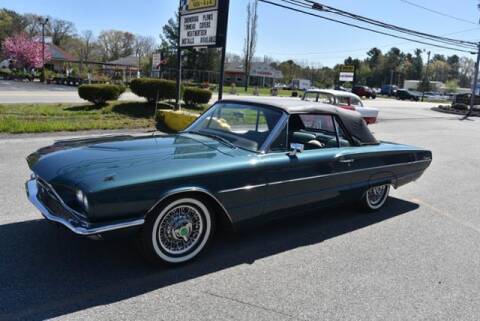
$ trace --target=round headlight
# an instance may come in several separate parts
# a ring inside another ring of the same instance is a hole
[[[83,206],[85,210],[88,210],[88,200],[85,194],[80,190],[79,189],[76,193],[76,197],[78,202]]]
[[[76,197],[78,202],[82,204],[83,204],[84,195],[82,191],[80,190],[79,189],[76,193]]]

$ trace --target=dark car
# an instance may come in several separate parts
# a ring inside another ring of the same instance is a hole
[[[421,98],[421,93],[416,92],[404,89],[398,89],[396,93],[396,98],[402,100],[406,100],[419,101]]]
[[[375,99],[376,97],[376,92],[372,89],[370,87],[364,86],[354,86],[352,89],[352,93],[353,93],[360,97],[372,98]]]
[[[250,225],[246,224],[332,205],[338,201],[351,202],[368,211],[378,210],[386,203],[391,185],[396,188],[417,180],[432,162],[432,152],[421,148],[379,141],[370,132],[365,122],[358,113],[324,104],[285,98],[263,99],[219,100],[184,131],[173,135],[118,136],[59,141],[50,146],[42,148],[27,157],[28,164],[34,174],[26,184],[28,198],[40,211],[46,219],[62,225],[77,234],[96,238],[112,231],[124,230],[136,235],[142,251],[147,258],[156,263],[182,263],[197,256],[212,237],[216,226],[230,225],[234,227]]]
[[[396,95],[396,90],[397,92],[398,88],[396,85],[383,85],[381,88],[380,94],[385,95],[392,96]]]

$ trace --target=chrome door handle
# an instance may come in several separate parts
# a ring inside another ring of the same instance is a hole
[[[347,159],[340,159],[339,162],[342,163],[352,163],[356,160],[349,158]]]

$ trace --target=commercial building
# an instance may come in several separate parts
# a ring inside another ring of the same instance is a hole
[[[275,83],[280,81],[283,77],[283,75],[281,71],[274,68],[269,63],[263,62],[253,62],[251,68],[249,76],[249,86],[272,87]],[[244,65],[240,63],[228,63],[225,67],[225,83],[230,84],[234,83],[238,86],[242,86],[245,81],[245,74]]]

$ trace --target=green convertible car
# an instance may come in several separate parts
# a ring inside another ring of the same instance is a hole
[[[33,173],[26,185],[29,200],[37,207],[46,219],[64,226],[76,234],[99,238],[112,231],[128,231],[137,236],[143,253],[152,261],[162,263],[181,263],[193,259],[202,251],[213,235],[216,224],[225,222],[235,227],[260,219],[270,219],[330,205],[339,200],[358,203],[359,207],[370,212],[381,208],[387,200],[391,185],[396,188],[419,178],[431,163],[432,155],[429,150],[403,145],[378,141],[373,136],[358,113],[332,106],[286,98],[258,98],[238,100],[223,100],[214,104],[184,131],[173,135],[116,136],[58,141],[29,155],[27,161]]]

